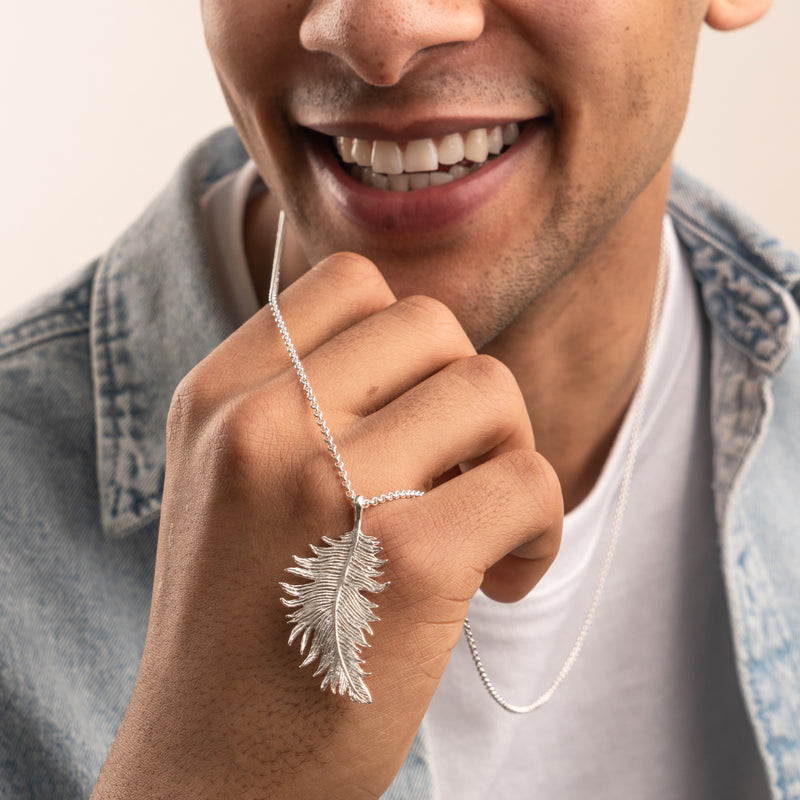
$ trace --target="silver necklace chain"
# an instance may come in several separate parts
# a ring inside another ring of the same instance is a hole
[[[468,616],[464,621],[463,629],[468,646],[480,678],[490,696],[505,710],[517,714],[527,714],[540,708],[550,700],[564,681],[576,662],[594,618],[604,588],[618,540],[636,460],[647,395],[650,360],[666,285],[667,261],[664,242],[662,238],[656,283],[646,336],[641,377],[634,399],[633,425],[608,545],[589,607],[568,656],[549,688],[530,704],[521,706],[510,703],[501,696],[491,680],[480,656]],[[356,494],[318,403],[277,303],[280,275],[280,268],[285,232],[285,213],[280,210],[268,298],[270,309],[301,385],[334,464],[347,498],[355,505],[363,509],[396,500],[424,496],[424,490],[397,490],[366,499]]]
[[[480,678],[491,697],[505,710],[515,714],[528,714],[544,706],[554,695],[569,674],[578,658],[589,630],[591,626],[603,592],[616,548],[628,499],[630,486],[635,467],[648,390],[648,378],[651,356],[667,281],[667,265],[666,248],[662,236],[656,282],[645,341],[640,380],[634,399],[632,430],[607,548],[589,606],[569,653],[555,678],[544,692],[528,705],[516,705],[503,698],[491,680],[479,654],[469,619],[465,619],[463,629],[468,646]]]
[[[317,401],[305,371],[278,306],[277,299],[280,275],[280,268],[285,230],[285,213],[281,210],[279,214],[277,235],[274,253],[268,300],[272,314],[305,394],[317,424],[321,432],[347,497],[354,505],[358,505],[363,509],[395,500],[421,496],[425,493],[420,490],[397,490],[366,499],[357,495],[353,488],[342,460]]]

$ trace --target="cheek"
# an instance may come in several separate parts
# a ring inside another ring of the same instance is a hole
[[[203,0],[201,7],[206,43],[213,62],[228,97],[251,102],[254,95],[268,96],[278,84],[277,77],[285,74],[299,48],[298,32],[301,19],[305,11],[304,4],[285,0]]]
[[[660,3],[647,1],[647,9],[637,2],[617,3],[584,2],[572,10],[572,50],[554,55],[559,64],[559,75],[567,76],[560,90],[563,142],[573,159],[579,151],[582,166],[590,175],[593,169],[602,169],[610,162],[647,180],[668,156],[678,136],[686,111],[690,89],[694,50],[701,20],[693,18],[679,3]]]
[[[276,166],[291,160],[288,134],[283,124],[284,116],[283,100],[295,79],[296,65],[302,61],[302,49],[299,43],[299,27],[309,3],[286,0],[202,0],[202,14],[206,41],[221,87],[234,122],[246,148],[259,165],[263,176],[271,186],[276,174]]]
[[[495,5],[525,40],[534,58],[535,69],[555,91],[562,113],[591,117],[594,125],[625,115],[637,117],[647,114],[660,103],[673,103],[673,97],[687,95],[694,51],[703,16],[699,0],[572,0],[566,3],[531,2],[527,0],[499,0]]]

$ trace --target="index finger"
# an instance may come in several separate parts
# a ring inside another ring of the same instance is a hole
[[[395,297],[377,267],[365,257],[352,253],[337,253],[325,259],[294,282],[279,295],[279,307],[298,354],[301,358],[351,326],[394,303]],[[269,306],[264,306],[220,345],[196,368],[204,373],[216,397],[223,398],[259,385],[267,378],[291,366],[288,355]]]

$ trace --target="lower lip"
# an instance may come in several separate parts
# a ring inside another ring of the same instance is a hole
[[[470,175],[441,186],[406,192],[386,191],[367,186],[351,177],[331,151],[328,138],[320,137],[314,142],[312,164],[323,186],[345,218],[369,232],[385,235],[421,235],[461,223],[474,214],[500,190],[518,168],[520,160],[541,136],[547,121],[537,119],[526,123],[517,142],[500,156],[492,160]]]

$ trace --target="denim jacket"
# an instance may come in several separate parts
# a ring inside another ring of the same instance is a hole
[[[234,131],[218,133],[190,155],[166,190],[110,249],[67,286],[0,328],[0,797],[73,798],[88,797],[126,708],[138,669],[147,626],[165,462],[164,428],[171,395],[180,379],[235,328],[235,314],[211,267],[198,199],[207,187],[248,158]],[[720,549],[741,688],[775,798],[800,798],[800,425],[800,354],[797,347],[800,260],[704,187],[676,170],[668,209],[695,272],[711,327],[714,485]],[[391,800],[423,800],[434,797],[424,724],[400,773],[385,796]]]

